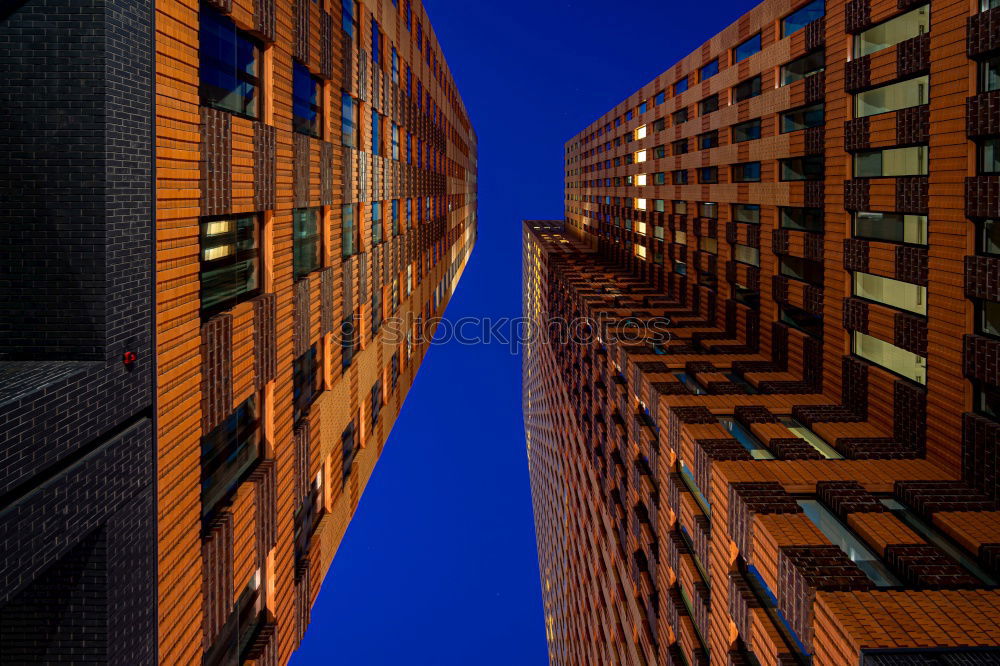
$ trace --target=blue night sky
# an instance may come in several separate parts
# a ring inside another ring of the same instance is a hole
[[[547,664],[547,657],[520,400],[520,359],[501,344],[464,346],[454,343],[430,348],[312,611],[312,623],[291,665],[332,664],[412,666],[514,666]],[[685,2],[637,0],[621,4],[592,1],[513,3],[423,0],[479,139],[479,241],[446,313],[446,318],[520,316],[520,220],[562,218],[564,141],[751,8],[754,3],[719,0],[705,6]]]

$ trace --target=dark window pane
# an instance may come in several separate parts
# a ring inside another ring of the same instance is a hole
[[[747,58],[761,50],[761,36],[759,33],[737,46],[734,50],[734,62],[739,62]]]
[[[761,125],[760,118],[733,126],[732,134],[733,143],[737,143],[761,138]]]
[[[199,69],[201,101],[204,105],[251,117],[257,117],[259,88],[258,71],[259,47],[256,41],[237,29],[231,20],[210,8],[202,6],[200,14],[199,45]]]
[[[738,102],[755,97],[761,94],[761,77],[757,76],[742,82],[734,87],[734,101]]]
[[[293,273],[296,280],[318,269],[321,264],[321,236],[319,222],[319,208],[310,208],[308,209],[294,209],[293,214]]]
[[[207,218],[202,220],[200,231],[200,279],[201,313],[204,318],[229,309],[259,293],[259,265],[257,219],[253,214],[220,218]]]
[[[322,112],[320,96],[320,85],[318,79],[312,76],[307,68],[296,61],[293,67],[293,127],[294,131],[316,137],[321,136],[322,124]]]
[[[822,103],[796,109],[783,113],[781,117],[781,133],[790,132],[823,125],[824,123],[824,104]]]

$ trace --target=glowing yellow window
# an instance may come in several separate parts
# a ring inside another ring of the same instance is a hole
[[[641,258],[644,259],[646,258],[646,250],[645,246],[639,245],[635,245],[635,255]]]
[[[642,235],[646,235],[646,230],[647,226],[645,222],[637,221],[635,224],[635,233]]]
[[[644,198],[637,198],[635,201],[635,207],[640,210],[646,210],[647,206],[647,200]]]
[[[636,177],[636,186],[646,186],[647,182],[647,174],[638,174]]]
[[[640,150],[635,153],[635,162],[640,163],[645,162],[647,158],[647,150]]]
[[[647,125],[642,125],[635,130],[634,135],[635,140],[639,140],[645,138],[647,135]]]

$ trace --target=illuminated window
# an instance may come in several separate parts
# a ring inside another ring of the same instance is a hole
[[[636,198],[635,201],[635,207],[640,210],[646,210],[647,204],[647,200],[644,198]]]
[[[869,361],[920,384],[926,384],[926,359],[892,344],[854,330],[852,334],[852,349],[853,353]]]
[[[647,174],[637,174],[636,179],[635,186],[646,186],[647,182]]]
[[[647,158],[647,150],[640,150],[635,153],[635,162],[640,163],[645,162]]]
[[[858,178],[889,177],[919,175],[928,175],[928,150],[926,146],[912,146],[914,147],[896,148],[862,152],[854,154],[854,176]]]
[[[634,135],[634,140],[640,140],[646,137],[647,133],[647,125],[642,125],[635,130]]]
[[[927,245],[927,216],[906,214],[869,212],[856,212],[853,219],[854,225],[853,233],[855,237],[883,241]]]
[[[889,306],[914,312],[922,315],[926,315],[926,287],[885,277],[859,272],[854,272],[853,277],[854,295],[869,300]]]
[[[889,112],[920,105],[927,104],[929,91],[928,76],[924,76],[890,84],[856,94],[855,99],[855,116],[859,118]]]
[[[854,57],[858,58],[887,48],[913,37],[929,32],[929,6],[925,5],[906,13],[898,16],[866,30],[855,36],[854,41]]]
[[[642,245],[635,245],[635,253],[639,258],[644,259],[646,258],[646,247]]]

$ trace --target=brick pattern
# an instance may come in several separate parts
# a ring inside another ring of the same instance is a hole
[[[1000,424],[978,414],[966,413],[963,417],[962,457],[963,479],[972,487],[983,493],[985,497],[994,500],[1000,498],[1000,477],[998,459],[1000,452]]]
[[[850,331],[857,331],[867,334],[869,331],[869,303],[858,298],[850,297],[845,299],[844,298],[843,321],[844,328]]]
[[[277,370],[276,295],[272,293],[265,293],[253,299],[254,325],[254,352],[255,386],[261,390],[267,383],[275,379]]]
[[[965,275],[964,283],[966,297],[976,299],[983,299],[995,301],[1000,300],[1000,258],[981,256],[966,256],[964,261]]]
[[[928,71],[930,64],[930,36],[928,32],[924,34],[905,40],[897,44],[897,74],[900,78],[914,75]]]
[[[334,333],[335,328],[334,294],[335,284],[335,276],[333,267],[328,267],[320,271],[321,295],[321,333],[326,334]]]
[[[991,135],[1000,134],[1000,90],[986,92],[967,98],[966,107],[966,116],[967,132],[969,137],[981,137]]]
[[[898,213],[927,214],[929,202],[929,179],[925,176],[909,176],[896,178],[896,206]]]
[[[276,465],[274,459],[262,459],[248,477],[248,481],[254,485],[255,525],[256,552],[259,560],[258,566],[266,566],[266,554],[277,544],[277,480]]]
[[[297,208],[304,208],[309,206],[310,198],[310,173],[311,143],[308,136],[300,133],[293,133],[293,205]],[[311,0],[301,0],[300,4],[307,6]]]
[[[255,121],[253,137],[254,179],[254,205],[256,209],[261,211],[275,209],[275,200],[276,178],[275,174],[276,168],[275,160],[276,140],[275,127]]]
[[[207,107],[201,107],[201,136],[203,159],[201,163],[201,192],[202,196],[201,207],[206,215],[227,215],[232,209],[232,138],[231,115],[225,112]]]
[[[845,270],[850,271],[869,272],[869,266],[870,246],[869,241],[853,238],[844,239],[844,266]]]
[[[844,206],[847,211],[865,211],[871,209],[870,200],[870,183],[868,179],[844,180]]]
[[[893,335],[893,342],[896,346],[924,357],[927,357],[927,322],[926,318],[903,312],[896,312],[894,316]]]
[[[967,217],[993,217],[1000,216],[1000,176],[981,175],[966,178],[965,185],[965,208]]]
[[[254,0],[254,10],[253,12],[256,32],[267,42],[273,41],[275,37],[275,0]]]
[[[930,114],[928,105],[921,105],[898,110],[896,114],[896,143],[902,146],[916,144],[925,144],[929,141],[930,129]]]
[[[294,341],[293,352],[296,357],[300,356],[309,350],[311,338],[311,312],[310,301],[311,291],[310,286],[312,280],[308,277],[297,280],[294,285],[293,322],[293,335]]]
[[[972,15],[967,20],[967,53],[969,58],[976,58],[984,55],[1000,47],[1000,13],[991,8],[990,10]]]
[[[202,369],[202,432],[209,433],[226,418],[232,410],[233,400],[232,371],[232,314],[219,314],[203,324],[201,330],[201,355],[205,362]]]
[[[772,514],[801,513],[802,509],[792,496],[785,491],[781,484],[774,482],[739,482],[730,484],[728,502],[729,534],[747,561],[752,561],[753,554],[752,543],[752,522],[754,514]]]
[[[896,279],[924,286],[928,284],[928,252],[927,248],[908,246],[896,246],[895,251],[895,275]]]
[[[214,517],[207,527],[207,532],[202,541],[203,580],[204,622],[203,633],[205,650],[210,649],[232,612],[234,603],[233,558],[233,517],[231,512],[223,510]]]
[[[843,521],[847,521],[848,515],[854,513],[878,513],[887,512],[888,508],[872,493],[867,490],[857,481],[820,481],[816,487],[816,493],[820,500],[835,514]]]
[[[845,25],[845,30],[851,34],[856,34],[866,29],[872,25],[871,10],[869,0],[851,0],[844,5]]]
[[[845,92],[853,94],[871,86],[871,59],[869,55],[866,55],[847,62],[845,66]]]

